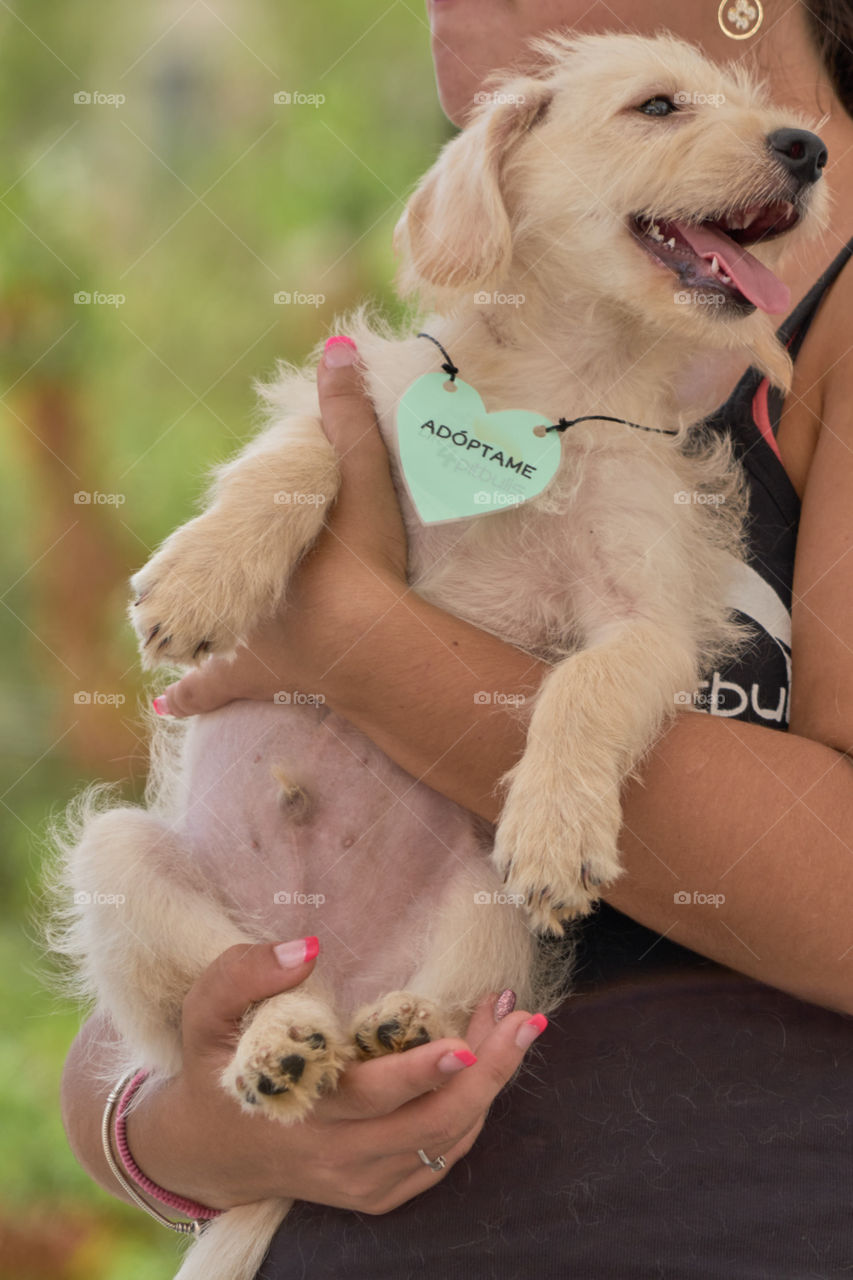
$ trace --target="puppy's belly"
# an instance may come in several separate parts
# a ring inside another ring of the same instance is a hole
[[[279,941],[316,933],[321,941],[321,971],[331,979],[344,1007],[350,1007],[406,982],[417,966],[419,947],[446,894],[471,891],[471,875],[475,886],[491,889],[495,874],[487,860],[490,844],[487,824],[408,775],[354,727],[325,707],[238,702],[193,721],[185,746],[182,810],[175,825],[207,890],[223,902],[239,923],[251,923],[253,933]]]

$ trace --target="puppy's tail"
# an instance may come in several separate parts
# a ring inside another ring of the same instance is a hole
[[[174,1280],[254,1280],[268,1249],[275,1232],[291,1207],[292,1201],[277,1199],[235,1207],[213,1220],[189,1250]]]

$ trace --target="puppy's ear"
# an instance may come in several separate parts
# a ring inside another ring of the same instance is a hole
[[[397,280],[402,294],[422,291],[424,285],[449,289],[465,289],[477,285],[508,264],[511,251],[511,228],[503,197],[501,179],[504,160],[515,143],[546,113],[554,88],[540,80],[527,78],[505,85],[505,90],[476,110],[465,130],[445,145],[438,159],[417,187],[394,231],[394,247],[403,259]]]

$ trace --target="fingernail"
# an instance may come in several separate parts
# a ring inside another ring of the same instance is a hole
[[[544,1030],[548,1024],[548,1019],[542,1014],[537,1014],[522,1025],[518,1032],[515,1040],[516,1046],[523,1050],[527,1049]]]
[[[340,367],[354,364],[357,357],[357,349],[353,340],[348,337],[339,335],[328,338],[324,350],[324,360],[327,366],[334,367]]]
[[[440,1059],[437,1064],[439,1071],[446,1073],[457,1072],[476,1063],[478,1058],[469,1050],[462,1050],[449,1052]]]
[[[166,695],[162,694],[154,698],[152,704],[156,714],[160,716],[169,716],[171,713]]]
[[[319,953],[319,942],[317,937],[312,936],[290,942],[279,944],[273,948],[279,965],[284,968],[293,968],[314,959]]]
[[[516,1002],[516,993],[511,989],[506,989],[501,992],[496,1001],[494,1009],[494,1019],[496,1023],[500,1021],[514,1010]]]

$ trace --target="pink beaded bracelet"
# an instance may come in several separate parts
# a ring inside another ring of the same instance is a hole
[[[149,1071],[139,1070],[123,1077],[112,1091],[107,1101],[102,1127],[102,1137],[105,1154],[113,1173],[135,1202],[163,1225],[179,1233],[199,1235],[209,1221],[221,1215],[223,1211],[209,1208],[161,1188],[140,1170],[130,1151],[126,1133],[126,1115],[130,1102],[141,1085],[148,1077]],[[135,1191],[134,1183],[148,1195],[185,1215],[191,1222],[173,1222],[150,1205]],[[123,1166],[122,1170],[114,1157],[110,1141],[113,1115],[115,1147]]]

